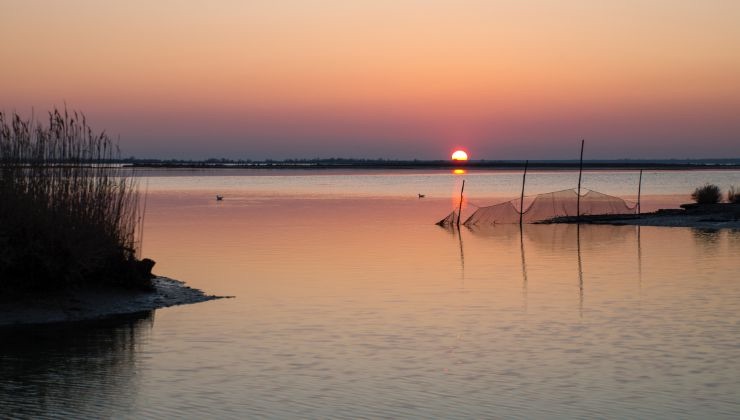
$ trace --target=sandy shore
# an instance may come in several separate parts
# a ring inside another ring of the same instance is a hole
[[[105,290],[81,290],[48,297],[24,298],[22,302],[0,303],[0,326],[35,324],[103,319],[111,316],[129,314],[172,306],[202,302],[222,298],[217,296],[206,295],[203,291],[186,286],[183,282],[163,277],[156,277],[153,281],[155,291]]]
[[[701,205],[691,204],[681,205],[682,209],[663,209],[655,212],[638,215],[597,215],[581,216],[580,223],[587,224],[630,225],[676,227],[686,227],[704,229],[740,229],[740,204],[723,204]],[[546,223],[577,223],[578,219],[574,217],[554,218]]]
[[[595,221],[591,223],[596,224],[625,225],[655,226],[674,227],[688,227],[702,229],[740,229],[740,220],[724,220],[720,219],[714,220],[699,216],[692,216],[684,215],[682,216],[646,216],[633,219],[605,221]]]

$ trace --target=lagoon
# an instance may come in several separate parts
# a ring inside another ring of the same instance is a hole
[[[164,309],[102,323],[0,330],[0,417],[271,417],[275,418],[390,417],[737,417],[740,412],[740,286],[736,256],[740,253],[740,232],[657,227],[546,225],[509,226],[454,232],[433,225],[453,207],[463,177],[466,181],[466,211],[518,196],[522,174],[512,171],[473,171],[459,176],[446,171],[222,170],[141,170],[137,174],[148,193],[143,253],[158,262],[154,272],[184,281],[207,292],[236,298]],[[740,171],[646,171],[643,177],[643,210],[679,206],[695,187],[711,181],[725,188],[740,184]],[[636,171],[591,171],[584,173],[584,187],[630,199],[637,197]],[[575,187],[577,171],[535,171],[527,175],[527,195]]]

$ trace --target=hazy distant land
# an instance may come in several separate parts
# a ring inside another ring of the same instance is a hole
[[[524,160],[476,160],[462,161],[440,160],[398,160],[376,159],[347,159],[343,158],[266,160],[261,161],[221,159],[193,160],[136,159],[130,158],[120,162],[127,166],[150,168],[238,168],[261,169],[452,169],[456,168],[475,169],[518,169],[524,165]],[[670,159],[636,160],[627,159],[613,160],[584,160],[583,167],[590,170],[607,169],[632,169],[679,170],[728,169],[735,170],[740,169],[740,158],[728,158],[726,159]],[[579,169],[579,160],[529,160],[529,169]]]

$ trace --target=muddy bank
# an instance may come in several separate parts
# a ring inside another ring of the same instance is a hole
[[[636,215],[584,215],[579,218],[573,217],[560,217],[542,223],[573,223],[592,224],[627,225],[679,227],[688,227],[704,229],[720,229],[724,228],[735,229],[740,229],[740,204],[734,203],[721,203],[704,205],[694,204],[683,204],[680,209],[662,209],[655,212]]]
[[[47,297],[28,297],[16,302],[0,302],[0,326],[51,323],[103,319],[111,316],[136,313],[177,305],[197,303],[222,298],[218,296],[208,295],[200,290],[188,287],[183,282],[163,277],[157,277],[153,279],[154,291],[116,290],[92,289],[74,291]]]

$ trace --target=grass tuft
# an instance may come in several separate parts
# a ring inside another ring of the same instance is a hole
[[[714,204],[719,203],[722,199],[722,193],[719,187],[715,185],[711,184],[707,184],[702,187],[697,187],[691,196],[694,201],[699,204]]]
[[[736,203],[734,204],[740,203],[740,188],[734,187],[736,186],[731,186],[728,191],[727,196],[727,201],[730,203]]]

